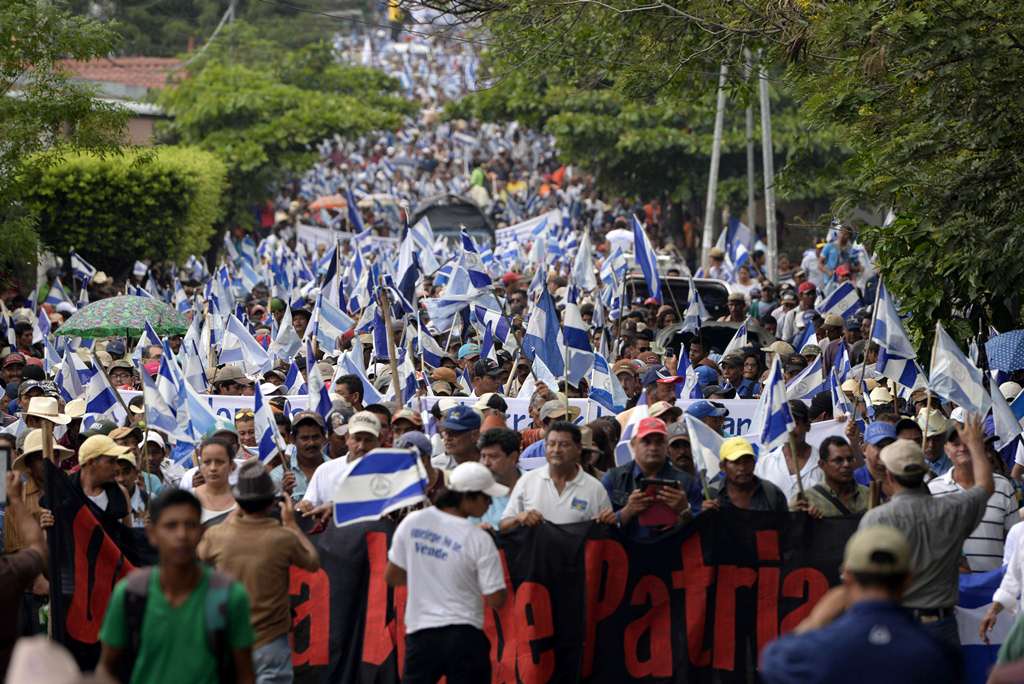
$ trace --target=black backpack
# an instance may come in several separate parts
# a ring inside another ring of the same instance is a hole
[[[217,662],[218,680],[223,684],[236,682],[233,652],[229,647],[227,638],[228,618],[227,606],[230,587],[234,579],[211,569],[205,599],[204,615],[207,646]],[[129,682],[141,644],[145,610],[153,567],[147,567],[132,571],[125,580],[125,622],[129,640],[122,661],[122,682]]]

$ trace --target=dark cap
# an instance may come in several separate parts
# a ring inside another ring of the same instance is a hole
[[[108,436],[119,426],[114,421],[106,419],[101,419],[93,423],[88,430],[81,433],[81,438],[86,439],[95,435],[104,435]]]
[[[803,401],[797,400],[790,400],[788,403],[790,411],[795,421],[799,422],[808,423],[810,422],[809,408]]]
[[[293,434],[295,434],[300,424],[309,423],[314,423],[322,432],[326,432],[326,428],[324,420],[318,413],[310,411],[303,411],[296,414],[293,419],[291,429]]]
[[[668,443],[683,440],[689,442],[690,438],[687,426],[682,422],[676,422],[668,426]]]
[[[487,358],[481,358],[474,363],[473,368],[473,377],[484,377],[482,376],[496,377],[500,376],[502,372],[499,365],[495,360]]]
[[[656,383],[673,383],[681,381],[683,378],[671,375],[665,366],[652,366],[647,369],[641,378],[641,383],[643,388]]]

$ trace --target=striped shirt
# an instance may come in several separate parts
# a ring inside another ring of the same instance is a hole
[[[1008,479],[998,474],[993,474],[995,490],[988,500],[982,520],[966,539],[963,546],[963,554],[966,558],[971,571],[976,572],[997,569],[1002,566],[1006,533],[1014,523],[1019,521],[1018,511],[1019,505],[1012,485]],[[953,480],[954,468],[928,482],[928,487],[934,497],[942,497],[965,489]]]

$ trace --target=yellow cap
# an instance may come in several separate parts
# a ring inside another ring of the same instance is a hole
[[[723,460],[735,461],[747,455],[754,456],[754,450],[751,444],[747,439],[738,436],[729,438],[723,441],[720,448],[720,459]]]
[[[86,439],[82,444],[79,450],[79,464],[83,466],[90,461],[101,456],[108,456],[119,457],[129,452],[131,448],[118,446],[115,441],[108,436],[104,435],[95,435]]]

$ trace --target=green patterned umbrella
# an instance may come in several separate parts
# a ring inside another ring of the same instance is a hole
[[[159,335],[182,335],[187,332],[188,324],[184,316],[166,304],[156,299],[131,295],[124,295],[100,300],[87,305],[73,315],[56,330],[56,335],[87,338],[130,337],[140,338],[147,320]]]

